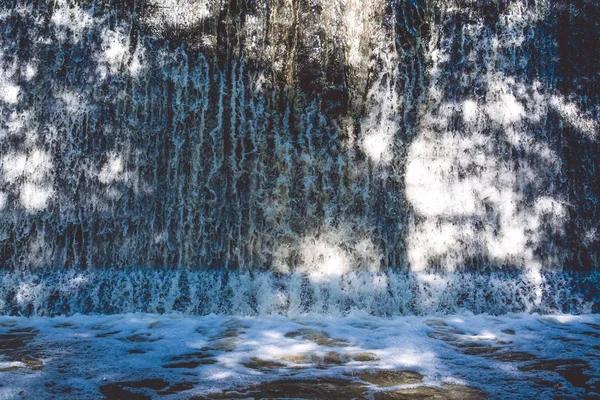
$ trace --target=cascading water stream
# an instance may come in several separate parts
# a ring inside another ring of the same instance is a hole
[[[356,308],[374,315],[453,313],[462,310],[496,314],[517,311],[584,313],[597,310],[599,166],[598,31],[585,35],[599,8],[591,2],[503,1],[282,1],[234,2],[151,0],[129,2],[13,0],[0,5],[0,263],[0,313],[8,314],[116,313],[129,311],[297,315],[302,313],[343,315]]]

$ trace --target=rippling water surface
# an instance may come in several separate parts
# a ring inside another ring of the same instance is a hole
[[[395,399],[428,397],[453,399],[560,398],[594,398],[600,391],[600,316],[508,314],[503,316],[463,314],[448,316],[380,318],[358,312],[345,317],[296,318],[276,317],[230,317],[213,315],[194,317],[178,315],[130,314],[44,318],[0,317],[0,344],[1,398],[113,398],[360,398]]]

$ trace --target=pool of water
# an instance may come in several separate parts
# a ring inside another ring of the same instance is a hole
[[[165,398],[363,398],[386,399],[423,398],[473,399],[494,398],[600,398],[600,315],[551,315],[511,314],[496,316],[466,314],[449,316],[379,318],[357,313],[344,317],[253,317],[160,315],[156,314],[80,315],[65,317],[0,317],[0,398]]]

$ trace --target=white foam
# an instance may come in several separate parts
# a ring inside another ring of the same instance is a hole
[[[366,315],[379,316],[450,314],[466,311],[497,314],[520,311],[547,313],[567,312],[588,313],[594,309],[596,300],[587,285],[598,283],[598,274],[583,274],[548,272],[532,269],[525,272],[500,272],[489,274],[456,272],[452,273],[413,273],[393,270],[381,271],[362,270],[340,274],[326,275],[323,271],[313,270],[302,273],[241,272],[172,270],[64,270],[39,269],[32,271],[0,271],[0,313],[22,315],[53,315],[81,313],[119,313],[136,311],[159,313],[179,312],[192,315],[215,313],[243,316],[344,316],[360,310]],[[32,257],[27,261],[33,265],[40,265],[34,255],[45,248],[44,241],[37,236],[30,239]]]

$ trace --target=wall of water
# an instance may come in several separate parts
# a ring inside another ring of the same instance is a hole
[[[358,271],[325,280],[315,280],[305,274],[274,274],[269,271],[247,271],[164,269],[119,270],[106,268],[89,270],[41,269],[30,271],[0,272],[0,314],[28,316],[72,315],[76,313],[108,314],[137,312],[193,315],[222,314],[242,316],[284,316],[288,317],[311,316],[368,316],[437,315],[464,313],[485,313],[495,315],[510,313],[587,313],[600,311],[599,274],[547,271],[540,273],[496,272],[489,274],[473,272],[461,272],[434,274],[394,271],[380,272]]]
[[[407,274],[411,271],[534,271],[540,280],[546,270],[597,271],[600,247],[599,216],[600,44],[600,6],[596,1],[491,0],[487,1],[385,0],[254,0],[221,2],[210,0],[6,0],[0,6],[0,261],[6,282],[21,273],[47,277],[57,269],[123,268],[212,270],[216,277],[225,270],[265,272],[274,278],[296,273],[317,284],[338,281],[347,274]],[[3,292],[17,294],[18,283]]]

